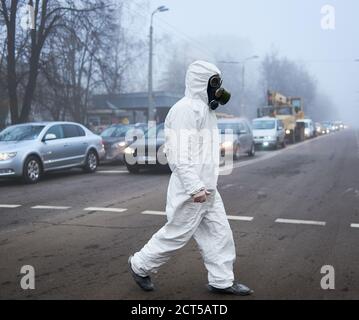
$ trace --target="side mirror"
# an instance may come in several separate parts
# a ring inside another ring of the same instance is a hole
[[[278,127],[278,131],[284,130],[283,129],[283,127]]]
[[[247,134],[247,131],[245,130],[240,130],[239,134],[240,132],[240,135],[245,134]]]
[[[49,141],[56,140],[57,138],[58,137],[54,134],[47,134],[43,140],[44,142]]]

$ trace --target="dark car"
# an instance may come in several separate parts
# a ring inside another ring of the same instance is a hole
[[[105,149],[105,156],[104,160],[113,162],[114,161],[123,161],[124,155],[124,151],[134,140],[142,138],[147,130],[147,124],[126,125],[116,124],[118,125],[113,125],[106,129],[101,133]]]
[[[144,136],[140,139],[138,139],[130,145],[124,150],[125,155],[124,160],[127,168],[130,173],[138,173],[142,169],[155,168],[159,168],[169,170],[169,168],[165,153],[164,152],[165,137],[164,130],[164,124],[161,124],[148,130]]]

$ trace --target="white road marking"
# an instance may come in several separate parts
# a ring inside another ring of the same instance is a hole
[[[102,171],[97,171],[97,173],[106,174],[123,174],[128,173],[128,171],[120,170],[100,170]]]
[[[351,224],[351,228],[359,228],[359,224]]]
[[[94,211],[103,212],[122,213],[127,211],[129,209],[119,208],[104,208],[92,207],[88,207],[90,208],[85,208],[84,211]]]
[[[67,210],[71,208],[72,207],[58,206],[33,206],[35,207],[31,207],[31,209],[38,210]]]
[[[278,219],[274,222],[278,223],[287,224],[294,224],[309,225],[322,226],[326,226],[326,222],[316,221],[299,220],[289,219]]]
[[[227,216],[228,220],[241,221],[245,221],[249,222],[253,221],[254,218],[253,217],[235,216]],[[143,211],[142,214],[145,215],[151,215],[166,216],[166,212],[160,211]]]
[[[228,220],[241,221],[252,222],[254,218],[253,217],[237,216],[227,216]]]
[[[153,215],[166,216],[166,212],[160,211],[152,211],[146,210],[148,211],[144,211],[140,214],[147,215]]]
[[[13,209],[21,207],[21,205],[0,205],[0,208],[6,208]]]

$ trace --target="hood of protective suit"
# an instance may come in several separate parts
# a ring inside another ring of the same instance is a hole
[[[186,94],[185,92],[186,97],[194,99],[199,99],[208,104],[208,96],[207,92],[209,79],[213,76],[216,75],[222,76],[220,70],[214,65],[210,63],[203,61],[196,61],[190,65],[187,72],[186,79]]]

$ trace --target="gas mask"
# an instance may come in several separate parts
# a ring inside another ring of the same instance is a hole
[[[208,93],[208,97],[209,105],[212,110],[216,110],[219,106],[220,105],[225,105],[230,101],[231,97],[231,93],[222,88],[222,80],[220,76],[218,75],[213,75],[209,80],[207,92]]]

